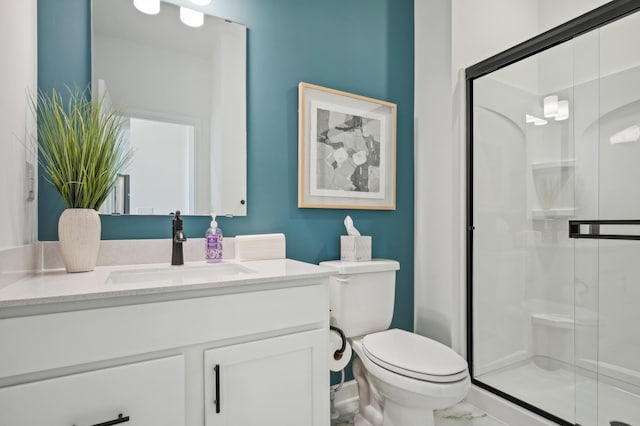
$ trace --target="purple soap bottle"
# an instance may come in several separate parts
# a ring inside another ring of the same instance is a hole
[[[210,225],[205,234],[205,241],[206,247],[205,260],[209,263],[216,263],[222,261],[223,253],[223,235],[221,229],[217,227],[216,216],[212,213],[212,222],[211,220]]]

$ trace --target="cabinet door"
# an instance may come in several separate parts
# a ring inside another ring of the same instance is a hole
[[[0,390],[0,426],[11,426],[44,425],[51,426],[89,426],[116,420],[124,426],[169,426],[184,425],[184,359],[182,355],[98,370],[8,387]]]
[[[258,425],[291,426],[325,426],[329,424],[329,372],[327,362],[327,344],[328,336],[326,330],[316,330],[205,351],[205,426],[241,426]]]

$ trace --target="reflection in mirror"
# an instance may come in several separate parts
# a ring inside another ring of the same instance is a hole
[[[92,0],[93,28],[92,49],[93,87],[114,106],[122,106],[127,122],[125,135],[134,152],[134,159],[129,169],[124,172],[112,196],[103,206],[101,213],[138,214],[167,214],[178,209],[186,214],[197,215],[211,214],[241,216],[246,214],[246,27],[205,14],[203,26],[195,28],[182,24],[178,5],[163,2],[157,15],[144,14],[135,8],[132,0]]]

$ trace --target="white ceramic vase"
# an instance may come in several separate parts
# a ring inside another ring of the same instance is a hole
[[[58,228],[58,233],[60,248],[67,272],[85,272],[94,270],[96,265],[98,253],[100,245],[101,229],[101,224],[98,212],[92,209],[70,208],[63,211],[59,219]]]

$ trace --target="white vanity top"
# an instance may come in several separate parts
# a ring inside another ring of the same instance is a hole
[[[6,308],[35,307],[37,313],[46,313],[52,305],[68,302],[94,301],[99,300],[108,301],[110,305],[127,304],[127,297],[137,296],[174,295],[185,298],[202,291],[211,294],[259,290],[262,285],[267,288],[276,284],[286,285],[295,280],[322,278],[330,275],[332,271],[315,265],[288,259],[278,259],[243,262],[227,261],[209,265],[203,261],[197,262],[187,262],[181,266],[172,266],[168,264],[150,264],[97,267],[94,271],[85,273],[66,273],[64,269],[46,271],[33,274],[0,289],[0,309]]]

